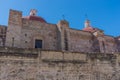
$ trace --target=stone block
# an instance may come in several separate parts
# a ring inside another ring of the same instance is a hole
[[[78,61],[86,61],[86,54],[77,53],[73,53],[74,55],[73,56],[73,60]]]
[[[41,59],[44,60],[59,61],[63,60],[63,54],[60,52],[48,51],[42,51],[41,54]]]
[[[75,54],[71,53],[64,53],[64,60],[67,61],[73,61],[73,55]]]

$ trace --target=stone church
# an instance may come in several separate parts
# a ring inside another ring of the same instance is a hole
[[[119,52],[120,50],[120,38],[118,37],[116,37],[105,35],[103,30],[96,28],[92,27],[89,20],[86,20],[84,24],[84,29],[80,30],[70,28],[69,26],[69,22],[65,20],[60,20],[57,24],[53,24],[49,23],[44,19],[41,17],[37,15],[37,11],[34,9],[33,8],[30,12],[30,15],[26,16],[22,16],[22,12],[20,11],[13,10],[11,9],[9,13],[9,15],[8,26],[2,26],[1,24],[0,29],[1,33],[0,34],[0,46],[12,47],[23,48],[40,48],[44,50],[52,50],[59,51],[78,52],[93,52],[110,53]]]
[[[8,24],[8,26],[6,26],[0,25],[0,76],[0,80],[120,80],[120,36],[116,37],[109,36],[105,34],[103,30],[96,28],[92,27],[89,20],[86,20],[84,24],[85,24],[83,29],[81,30],[73,29],[69,27],[69,23],[65,20],[62,20],[55,24],[48,23],[46,20],[41,17],[37,16],[37,11],[33,9],[30,11],[30,15],[26,16],[22,16],[22,12],[14,10],[10,10]]]

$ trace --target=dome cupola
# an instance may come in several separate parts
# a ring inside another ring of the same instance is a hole
[[[35,9],[31,9],[30,14],[30,15],[22,18],[30,20],[39,21],[45,23],[46,23],[46,19],[45,21],[42,17],[38,16],[37,15],[37,10]]]

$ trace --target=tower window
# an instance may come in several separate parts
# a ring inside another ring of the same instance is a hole
[[[42,40],[36,39],[35,42],[35,48],[42,48]]]

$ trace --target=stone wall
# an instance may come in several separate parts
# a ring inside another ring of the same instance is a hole
[[[0,25],[0,46],[5,46],[6,36],[6,34],[7,26],[3,25]]]
[[[10,10],[9,14],[9,18],[7,30],[6,37],[6,41],[5,45],[11,47],[19,47],[20,49],[21,45],[21,42],[20,44],[21,40],[21,34],[22,20],[22,12],[14,10]]]
[[[43,48],[41,49],[54,50],[58,50],[58,39],[57,32],[57,28],[55,24],[42,23],[38,21],[29,20],[23,19],[23,24],[21,32],[21,37],[22,35],[21,39],[21,43],[22,45],[23,43],[22,48],[35,48],[35,39],[39,39],[43,41]]]
[[[88,32],[81,30],[79,30],[71,29],[68,22],[65,20],[61,20],[57,23],[59,24],[50,24],[46,22],[44,23],[36,20],[32,20],[25,18],[22,16],[22,12],[14,10],[10,10],[9,16],[8,27],[3,29],[7,29],[7,33],[6,31],[2,34],[1,32],[0,37],[0,46],[14,47],[23,48],[35,48],[35,40],[41,40],[42,48],[42,49],[51,50],[63,51],[78,52],[99,52],[104,53],[115,52],[119,52],[120,46],[120,41],[116,39],[113,37],[104,35],[103,32],[99,31],[94,33]],[[1,31],[1,26],[0,29]],[[2,39],[1,37],[2,35]]]
[[[115,42],[115,38],[111,36],[104,36],[105,40],[105,43],[106,53],[109,52],[117,52],[117,43]]]
[[[117,45],[117,49],[119,53],[120,51],[120,36],[119,36],[115,38],[116,43]]]
[[[10,10],[9,17],[9,19],[6,37],[6,46],[12,47],[25,48],[35,48],[35,40],[38,39],[43,41],[42,45],[42,49],[53,50],[58,50],[59,45],[57,44],[59,43],[58,40],[59,42],[58,37],[59,37],[57,33],[58,32],[57,27],[57,25],[53,24],[45,23],[39,22],[41,21],[30,20],[23,18],[22,17],[22,12],[14,10]]]
[[[38,49],[31,49],[5,48],[0,48],[0,80],[120,80],[120,64],[119,66],[120,60],[120,55],[117,53],[111,54],[93,53],[74,53],[66,52],[48,51],[42,51]]]
[[[70,29],[69,34],[70,32],[70,42],[69,40],[70,46],[69,44],[70,48],[70,51],[75,52],[93,52],[92,47],[93,47],[92,43],[93,45],[93,39],[92,41],[93,35],[91,33],[78,30]]]

